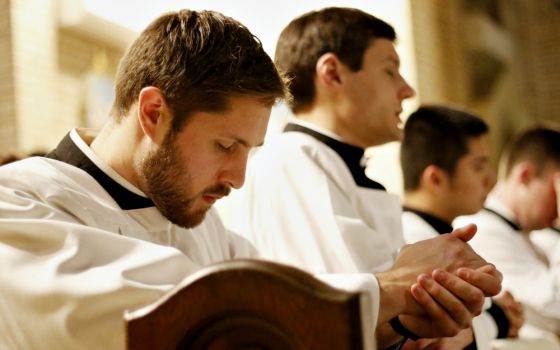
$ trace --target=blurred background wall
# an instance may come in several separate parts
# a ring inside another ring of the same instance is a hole
[[[139,31],[162,12],[182,8],[218,10],[243,22],[261,39],[266,50],[272,55],[278,33],[292,18],[306,11],[327,6],[353,6],[369,12],[394,25],[399,35],[397,49],[402,59],[402,73],[417,90],[417,97],[405,104],[404,118],[420,103],[448,103],[475,110],[490,123],[494,148],[494,162],[503,145],[515,131],[537,121],[560,121],[560,0],[346,0],[271,1],[247,0],[162,0],[158,1],[106,0],[0,0],[0,156],[14,152],[23,154],[39,150],[49,150],[74,126],[99,127],[107,118],[113,94],[112,81],[120,57]],[[367,170],[370,176],[386,184],[389,190],[399,193],[401,184],[397,142],[370,150],[372,166]],[[280,105],[273,113],[271,130],[278,130],[290,112]]]
[[[417,89],[419,100],[424,103],[436,102],[451,103],[468,107],[476,111],[490,123],[494,149],[498,152],[514,132],[536,121],[552,120],[560,121],[560,0],[410,0],[411,8],[418,84]]]

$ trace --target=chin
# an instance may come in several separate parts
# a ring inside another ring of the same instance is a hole
[[[174,224],[181,227],[188,229],[194,228],[199,225],[205,220],[207,211],[211,208],[209,207],[204,209],[190,210],[187,213],[183,210],[178,210],[178,208],[173,208],[174,210],[169,211],[169,210],[162,212],[165,217]]]
[[[398,141],[402,141],[402,140],[404,137],[404,129],[400,128],[397,126],[396,130],[393,133],[391,138],[392,139],[387,142]]]

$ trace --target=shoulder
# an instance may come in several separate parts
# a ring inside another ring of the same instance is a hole
[[[504,230],[509,231],[509,226],[506,224],[499,218],[493,214],[485,210],[481,210],[477,213],[472,215],[460,216],[455,219],[453,223],[453,227],[460,227],[472,223],[476,224],[477,228],[477,236],[484,235],[490,231],[494,232],[497,230],[502,231]]]
[[[73,183],[71,180],[75,182],[90,176],[80,169],[65,163],[55,160],[43,157],[32,157],[0,167],[0,177],[3,185],[8,186],[34,188],[43,188],[55,185],[69,185]]]
[[[427,239],[435,237],[439,234],[424,220],[421,217],[414,213],[406,211],[403,211],[402,215],[402,219],[403,235],[406,243],[414,243],[418,241]]]
[[[33,157],[0,167],[0,205],[4,206],[4,214],[16,217],[38,217],[63,218],[67,220],[80,221],[86,217],[91,217],[93,208],[106,207],[110,210],[115,207],[114,202],[103,189],[90,175],[78,168],[56,160],[40,157]]]
[[[285,132],[273,136],[265,141],[264,145],[256,150],[249,163],[249,170],[260,173],[272,173],[296,171],[301,174],[305,171],[310,172],[314,169],[322,172],[339,170],[341,166],[345,166],[344,162],[336,152],[322,142],[309,135],[299,132]]]
[[[291,159],[305,157],[316,158],[318,153],[331,153],[337,155],[327,145],[311,136],[300,132],[284,132],[272,136],[266,140],[263,146],[258,149],[255,155],[255,159],[264,158],[268,159],[273,156],[277,159]]]

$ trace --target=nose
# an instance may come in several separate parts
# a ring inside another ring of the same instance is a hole
[[[415,90],[409,85],[407,81],[403,78],[402,81],[403,85],[400,90],[399,93],[399,97],[401,100],[401,101],[415,96]]]
[[[226,166],[222,170],[220,177],[220,182],[226,184],[234,189],[238,189],[242,187],[244,183],[245,179],[248,153],[244,152],[239,152],[243,153],[230,160]]]

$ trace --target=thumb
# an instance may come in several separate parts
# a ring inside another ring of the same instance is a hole
[[[467,225],[460,228],[455,229],[451,234],[465,242],[467,242],[473,238],[477,230],[477,228],[475,224],[472,223]]]

